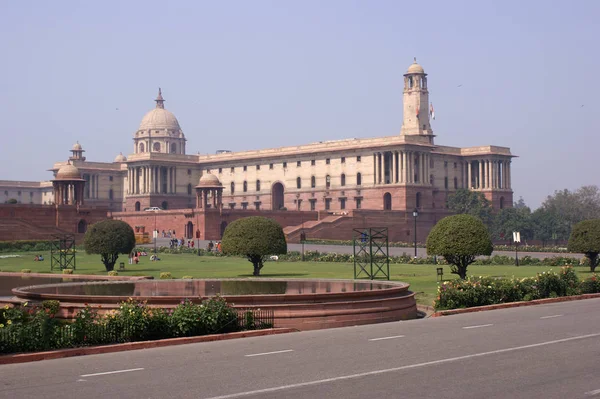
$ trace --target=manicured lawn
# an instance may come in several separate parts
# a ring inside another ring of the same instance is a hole
[[[158,278],[160,272],[170,271],[175,279],[187,276],[201,278],[219,278],[252,277],[252,264],[243,258],[200,256],[188,254],[159,254],[161,261],[151,262],[148,257],[143,257],[138,265],[127,265],[127,256],[121,256],[115,268],[117,270],[119,261],[125,262],[126,271],[119,271],[119,274],[133,276],[146,275]],[[349,263],[321,262],[279,262],[266,262],[262,272],[262,277],[281,278],[330,278],[353,279],[353,265]],[[441,266],[429,265],[412,265],[390,264],[391,279],[411,283],[411,290],[417,293],[417,303],[427,305],[431,305],[437,291],[436,268]],[[530,277],[542,272],[553,269],[558,272],[559,267],[532,266],[469,266],[468,275],[504,277]],[[50,273],[50,253],[42,253],[46,259],[42,262],[34,262],[35,253],[24,253],[18,258],[0,258],[0,270],[18,272],[22,269],[30,269],[34,272]],[[76,274],[107,274],[98,255],[88,255],[82,252],[76,256]],[[576,267],[581,279],[589,275],[589,267]],[[444,266],[444,279],[455,279],[448,266]]]

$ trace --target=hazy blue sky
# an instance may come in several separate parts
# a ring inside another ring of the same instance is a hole
[[[492,144],[511,147],[516,156],[512,171],[515,199],[521,196],[534,207],[555,190],[599,183],[595,163],[600,141],[597,124],[600,60],[600,1],[330,1],[159,1],[3,1],[0,7],[0,98],[2,179],[38,180],[52,177],[46,170],[56,161],[66,159],[76,139],[84,146],[89,161],[111,161],[119,152],[132,153],[132,138],[144,114],[153,108],[158,86],[162,87],[167,109],[176,114],[188,141],[188,153],[213,153],[218,149],[243,150],[302,144],[323,140],[399,135],[402,119],[402,75],[415,56],[429,75],[430,96],[437,112],[433,126],[437,144],[460,146]]]

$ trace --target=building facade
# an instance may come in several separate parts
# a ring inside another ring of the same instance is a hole
[[[111,162],[91,162],[86,160],[82,146],[76,143],[67,162],[58,162],[50,169],[54,174],[68,162],[77,167],[85,181],[83,196],[87,205],[107,207],[115,217],[124,218],[150,207],[158,207],[164,210],[194,210],[198,204],[196,187],[201,178],[211,174],[222,187],[219,204],[220,213],[249,211],[260,212],[300,211],[342,215],[363,211],[412,212],[416,208],[422,213],[435,214],[432,223],[445,213],[447,197],[456,190],[463,188],[482,192],[491,202],[495,209],[512,206],[511,171],[512,155],[509,148],[491,145],[463,148],[437,145],[431,124],[432,111],[430,107],[427,74],[415,60],[404,75],[403,102],[403,118],[400,134],[386,137],[325,141],[299,146],[239,152],[222,151],[209,155],[186,155],[186,138],[176,116],[165,108],[165,101],[159,88],[155,108],[145,115],[133,138],[133,153],[127,156],[120,154]],[[53,185],[41,181],[38,188],[27,191],[35,203],[49,203]],[[4,181],[5,196],[19,189]],[[218,203],[208,198],[204,212]]]

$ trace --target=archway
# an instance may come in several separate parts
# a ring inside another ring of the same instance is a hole
[[[168,203],[167,201],[163,201],[161,204],[162,211],[163,210],[167,210],[168,208]]]
[[[86,232],[87,230],[87,222],[83,219],[79,221],[77,227],[77,233],[81,233],[82,234]]]
[[[388,192],[384,194],[383,200],[384,206],[384,210],[391,210],[392,208],[392,198],[390,193]]]
[[[192,238],[193,240],[194,236],[194,226],[192,222],[190,220],[186,225],[185,233],[185,237],[189,239]]]
[[[280,183],[275,183],[272,187],[272,210],[279,210],[283,208],[284,206],[284,186]]]
[[[135,211],[140,211],[141,209],[141,205],[139,201],[135,203]]]
[[[227,222],[223,221],[222,223],[221,221],[220,228],[220,237],[222,238],[223,236],[227,226]]]

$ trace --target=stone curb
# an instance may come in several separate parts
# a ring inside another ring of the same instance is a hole
[[[217,341],[241,338],[262,336],[297,332],[297,329],[287,328],[274,328],[272,329],[256,330],[191,337],[173,338],[160,340],[136,342],[88,347],[73,348],[43,352],[23,353],[0,356],[0,365],[5,364],[11,364],[20,363],[87,355],[109,353],[152,348],[195,343]]]
[[[515,302],[467,308],[445,310],[433,313],[430,317],[437,317],[468,313],[501,309],[518,307],[538,305],[561,302],[590,299],[596,298],[600,298],[600,293],[593,294],[586,294],[554,298],[548,298],[529,301]]]

